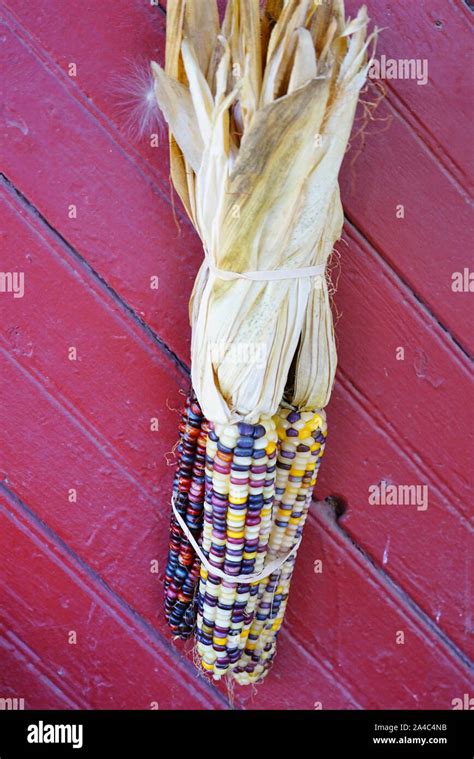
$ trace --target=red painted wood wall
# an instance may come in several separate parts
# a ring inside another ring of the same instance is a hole
[[[25,708],[165,708],[356,708],[451,709],[455,699],[474,692],[468,657],[472,656],[470,561],[473,545],[470,531],[472,398],[469,356],[473,342],[469,292],[453,292],[452,275],[468,267],[473,222],[468,208],[472,165],[469,136],[472,107],[469,48],[472,13],[462,0],[370,1],[370,16],[383,30],[376,54],[396,59],[428,59],[429,79],[424,87],[413,80],[385,81],[386,94],[347,155],[341,178],[346,221],[336,304],[340,363],[335,391],[328,411],[331,437],[299,558],[274,670],[256,691],[237,687],[233,698],[195,674],[189,645],[172,642],[161,613],[162,577],[151,571],[154,561],[165,564],[172,471],[166,459],[176,439],[177,411],[188,384],[189,342],[187,302],[201,256],[200,242],[170,191],[166,139],[157,148],[129,136],[116,90],[117,78],[130,76],[131,64],[164,57],[165,9],[144,0],[43,0],[3,0],[0,41],[2,75],[2,272],[25,272],[25,297],[0,292],[1,424],[1,578],[0,697],[25,698]],[[368,504],[368,487],[381,482],[428,486],[428,508]],[[341,519],[323,499],[333,494],[348,505]],[[373,103],[379,90],[371,83],[364,99]],[[160,434],[149,429],[154,417],[159,418]],[[159,291],[150,288],[150,277],[159,276]]]

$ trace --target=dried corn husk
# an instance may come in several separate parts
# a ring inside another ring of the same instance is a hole
[[[289,0],[268,2],[261,17],[258,0],[229,0],[220,34],[214,0],[176,0],[168,10],[166,72],[153,62],[156,97],[170,127],[172,180],[201,238],[208,261],[219,270],[234,272],[296,268],[325,263],[342,229],[342,215],[337,178],[351,129],[358,95],[367,73],[367,12],[363,6],[354,20],[345,22],[342,1]],[[274,415],[282,398],[291,365],[296,356],[293,402],[299,408],[320,408],[327,404],[334,379],[336,356],[327,282],[310,278],[252,281],[242,278],[225,280],[210,272],[206,261],[197,276],[191,304],[193,386],[206,417],[217,424],[241,420],[254,424],[263,415]],[[255,345],[266,358],[257,365],[244,359],[228,360],[236,345]]]

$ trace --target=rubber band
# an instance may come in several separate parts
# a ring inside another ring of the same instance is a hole
[[[176,507],[172,496],[171,503],[174,514],[182,530],[194,549],[202,564],[210,574],[217,576],[222,579],[232,583],[243,584],[258,582],[269,576],[279,569],[292,555],[296,553],[301,542],[301,537],[288,553],[283,557],[271,561],[260,573],[233,575],[229,575],[212,565],[205,556]]]

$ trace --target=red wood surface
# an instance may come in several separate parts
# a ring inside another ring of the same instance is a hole
[[[347,504],[346,514],[336,522],[328,506],[315,505],[306,528],[276,662],[266,682],[257,689],[215,687],[195,674],[189,645],[171,641],[161,613],[162,575],[149,571],[154,559],[164,568],[169,514],[170,452],[175,442],[179,406],[188,382],[189,331],[186,305],[201,256],[200,244],[169,186],[166,138],[156,149],[128,134],[116,82],[128,77],[135,61],[163,60],[165,12],[145,0],[47,1],[35,8],[26,0],[4,0],[0,51],[2,70],[2,271],[25,271],[26,289],[23,300],[0,293],[0,355],[2,378],[0,484],[2,573],[0,697],[25,697],[26,708],[150,708],[263,708],[447,708],[472,687],[471,499],[472,403],[470,294],[451,291],[451,274],[469,266],[471,166],[467,137],[472,110],[467,77],[471,14],[463,2],[370,2],[370,18],[383,28],[377,55],[429,59],[429,83],[423,87],[411,81],[386,81],[385,96],[361,136],[355,135],[341,175],[346,222],[336,303],[340,362],[337,385],[328,410],[330,435],[317,492],[321,499],[335,494]],[[429,507],[424,513],[411,506],[370,506],[368,486],[381,482],[429,485]],[[374,101],[378,90],[371,84],[364,98]],[[150,430],[150,419],[159,418],[160,434]],[[66,642],[70,630],[77,631],[77,645]],[[149,288],[154,274],[161,280],[158,291]],[[70,346],[77,348],[77,362],[67,358]],[[324,561],[321,575],[312,570],[317,559]],[[69,204],[77,206],[77,218],[68,218]],[[77,77],[68,76],[68,64],[76,63]],[[77,502],[67,500],[70,488],[77,490]],[[398,204],[405,207],[405,218],[396,218]],[[406,635],[403,646],[395,642],[399,631]]]

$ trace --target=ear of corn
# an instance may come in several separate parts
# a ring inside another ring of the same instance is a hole
[[[203,418],[199,404],[192,393],[187,399],[179,429],[180,437],[176,452],[177,461],[173,489],[173,497],[176,508],[195,538],[200,538],[203,518],[205,449],[207,438],[207,423]],[[173,514],[171,518],[168,560],[165,572],[164,588],[165,592],[164,603],[165,613],[169,626],[176,636],[186,638],[192,633],[195,620],[195,589],[199,574],[200,563],[192,547]]]
[[[275,418],[279,440],[276,470],[275,495],[267,560],[270,561],[280,555],[288,553],[301,537],[325,445],[327,430],[324,412],[315,413],[309,412],[300,413],[282,406]],[[241,657],[232,672],[233,677],[241,684],[257,682],[263,678],[271,665],[276,649],[276,640],[284,617],[296,556],[292,555],[280,569],[261,581],[258,588],[256,604]]]
[[[156,98],[169,124],[172,180],[202,241],[206,258],[196,279],[190,304],[192,332],[192,385],[209,425],[205,454],[204,513],[201,542],[207,565],[200,568],[197,625],[197,646],[203,668],[217,678],[231,671],[239,682],[254,682],[264,676],[274,656],[277,633],[283,618],[296,555],[261,582],[234,582],[233,577],[257,573],[274,557],[285,557],[301,537],[324,444],[326,426],[323,409],[330,397],[336,366],[336,353],[327,282],[300,276],[274,280],[272,270],[324,266],[341,232],[343,220],[337,176],[346,148],[360,91],[368,69],[367,11],[363,6],[353,20],[345,20],[343,0],[267,0],[261,13],[259,0],[229,0],[220,35],[215,0],[173,0],[168,9],[166,72],[153,62]],[[183,633],[190,627],[190,592],[198,569],[186,540],[177,531],[171,543],[172,556],[167,584],[169,621]],[[230,359],[231,350],[248,344],[261,347],[265,360]],[[189,488],[179,507],[188,515]],[[197,481],[202,484],[201,459],[196,455]],[[245,275],[249,272],[268,272],[260,280]],[[192,475],[185,470],[186,487]]]
[[[261,571],[267,551],[273,501],[277,436],[274,423],[270,418],[262,418],[259,424],[210,425],[206,454],[206,480],[205,507],[202,549],[210,565],[223,570],[229,579],[222,579],[202,566],[199,593],[197,627],[197,649],[200,655],[202,667],[218,679],[239,660],[242,642],[242,632],[247,621],[249,600],[258,590],[254,585],[230,581],[232,576],[251,574]]]

